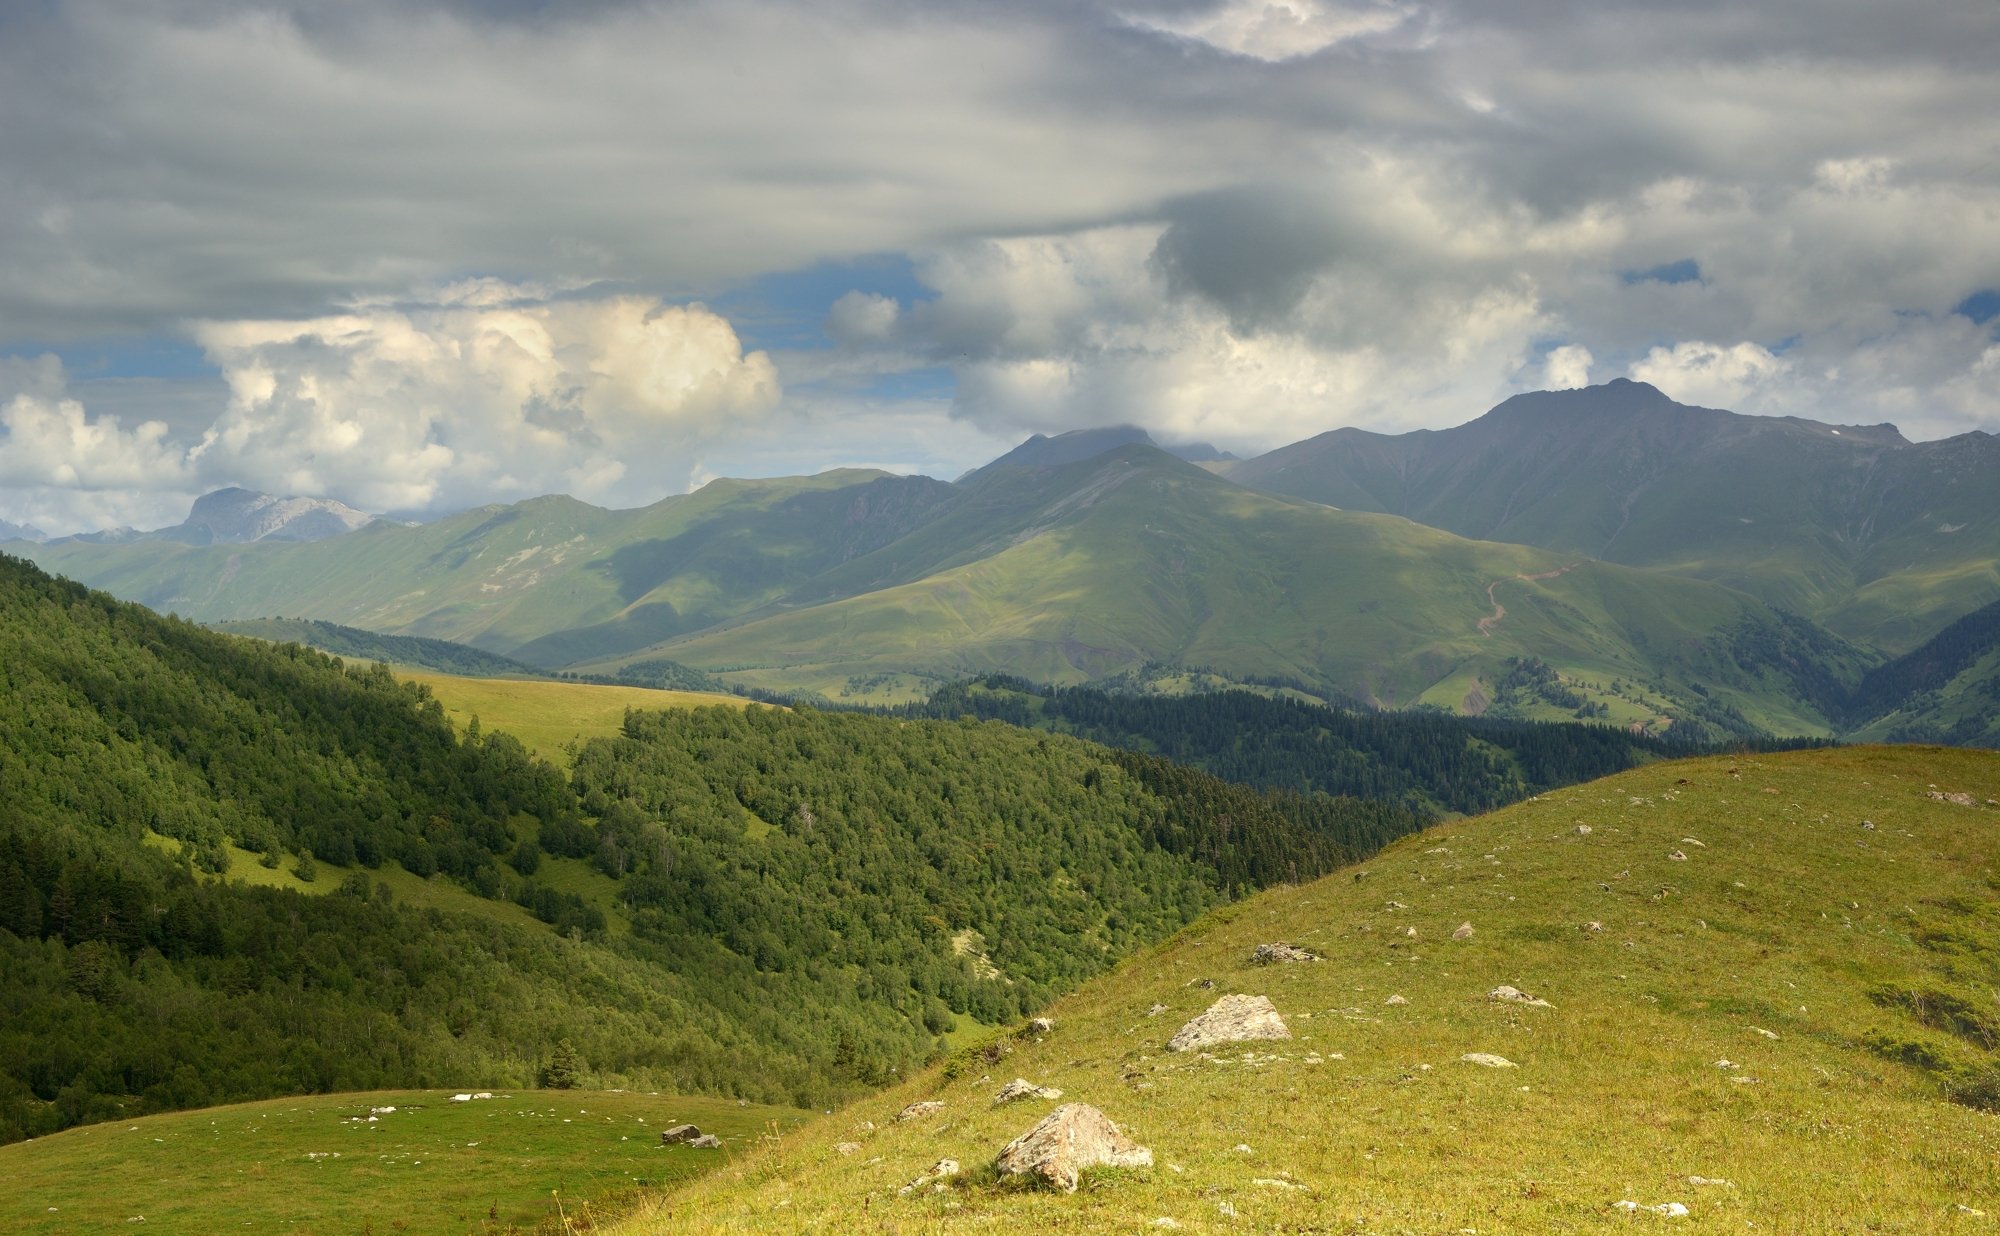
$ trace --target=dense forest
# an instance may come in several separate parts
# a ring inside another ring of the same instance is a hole
[[[383,1086],[528,1084],[562,1038],[576,1044],[590,1081],[822,1105],[924,1061],[965,1018],[1006,1021],[1224,900],[1263,883],[1315,875],[1419,824],[1399,806],[1246,789],[1157,759],[1003,725],[751,708],[632,714],[622,736],[585,745],[569,781],[503,733],[455,732],[423,690],[308,649],[219,635],[0,559],[0,1141],[142,1112],[294,1092]],[[235,875],[262,862],[287,888],[251,887]],[[390,890],[425,889],[425,907]]]
[[[1082,737],[1098,743],[1154,754],[1233,782],[1302,794],[1316,793],[1394,802],[1416,811],[1472,813],[1489,810],[1551,788],[1605,776],[1650,759],[1690,754],[1706,748],[1684,740],[1638,735],[1604,725],[1458,717],[1441,711],[1368,712],[1241,690],[1185,695],[1120,694],[1086,687],[1050,688],[1007,677],[992,677],[940,689],[928,702],[899,709],[901,715],[992,719]]]

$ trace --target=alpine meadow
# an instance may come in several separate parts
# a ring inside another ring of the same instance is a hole
[[[1481,5],[1473,0],[749,0],[345,0],[42,0],[0,6],[0,1113],[0,1231],[643,1236],[659,1233],[1974,1233],[2000,1222],[2000,167],[2000,8],[1986,0]]]

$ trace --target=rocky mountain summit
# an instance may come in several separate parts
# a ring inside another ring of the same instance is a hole
[[[276,496],[232,486],[203,495],[195,501],[184,523],[147,532],[124,527],[60,538],[50,543],[126,544],[137,541],[170,541],[193,546],[245,544],[262,541],[299,542],[321,541],[346,534],[375,521],[376,517],[332,499]],[[0,524],[0,539],[6,539],[10,525]],[[37,535],[23,535],[21,539],[43,539]]]

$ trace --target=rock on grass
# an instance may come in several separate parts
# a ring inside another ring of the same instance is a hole
[[[1232,994],[1218,1000],[1204,1013],[1185,1024],[1167,1043],[1167,1050],[1176,1052],[1196,1050],[1216,1044],[1229,1042],[1290,1039],[1292,1034],[1267,997]]]
[[[1003,1176],[1031,1176],[1065,1192],[1075,1192],[1080,1171],[1095,1166],[1150,1166],[1153,1161],[1151,1150],[1134,1142],[1099,1110],[1086,1104],[1072,1103],[1061,1106],[1001,1150],[995,1165]]]

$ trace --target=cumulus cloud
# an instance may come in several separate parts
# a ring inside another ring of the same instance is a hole
[[[417,509],[562,490],[593,501],[644,500],[668,491],[662,478],[726,426],[768,414],[781,393],[769,356],[744,350],[728,321],[700,305],[673,305],[637,295],[552,300],[494,280],[455,286],[427,305],[363,308],[343,315],[299,321],[208,322],[196,334],[230,385],[230,404],[190,453],[205,474],[241,476],[280,493],[333,494],[367,509]]]
[[[1564,345],[1551,350],[1545,358],[1542,385],[1549,390],[1575,389],[1589,385],[1589,377],[1594,358],[1588,349],[1580,345]]]
[[[149,419],[127,429],[116,415],[92,415],[67,392],[67,377],[58,358],[46,354],[36,358],[0,360],[0,486],[0,517],[60,533],[107,526],[151,526],[172,521],[192,497],[185,450],[169,442],[166,423]]]
[[[1789,363],[1753,341],[1726,346],[1698,341],[1685,341],[1670,347],[1656,347],[1630,368],[1632,378],[1652,384],[1679,402],[1700,406],[1733,409],[1751,408],[1760,410],[1771,384],[1787,372]]]

